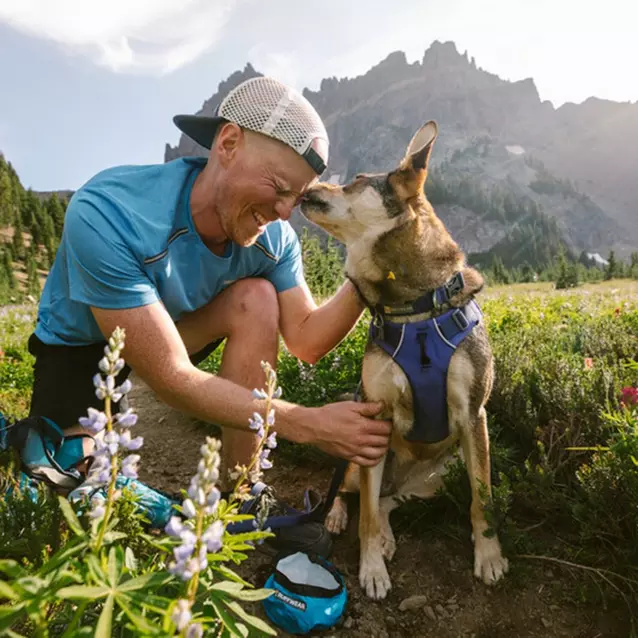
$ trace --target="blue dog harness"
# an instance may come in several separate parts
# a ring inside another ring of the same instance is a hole
[[[462,273],[457,273],[443,286],[421,297],[413,303],[403,307],[379,306],[375,307],[369,330],[369,339],[388,353],[401,368],[407,377],[412,389],[414,413],[414,424],[405,439],[412,442],[435,443],[449,437],[449,425],[447,401],[447,375],[451,358],[456,348],[481,320],[482,313],[478,304],[473,300],[458,308],[453,307],[443,313],[415,323],[397,323],[391,318],[437,311],[464,287]]]

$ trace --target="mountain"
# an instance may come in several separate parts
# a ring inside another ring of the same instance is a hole
[[[550,102],[541,100],[532,78],[510,83],[476,66],[474,59],[458,52],[453,42],[433,42],[419,62],[408,63],[404,53],[395,51],[361,77],[323,79],[317,91],[304,90],[304,94],[323,118],[331,140],[329,168],[322,178],[341,184],[360,172],[384,171],[395,167],[416,129],[431,118],[439,124],[439,136],[431,162],[433,180],[439,188],[435,209],[467,253],[483,254],[506,242],[508,254],[517,254],[511,244],[534,237],[537,242],[547,241],[547,216],[556,222],[551,232],[558,236],[550,243],[563,242],[576,255],[584,250],[605,255],[612,249],[623,258],[638,246],[638,226],[635,222],[638,192],[638,104],[618,103],[592,98],[580,105],[568,104],[555,109]],[[250,63],[219,84],[216,93],[196,112],[210,115],[229,90],[244,80],[261,74]],[[165,145],[165,162],[180,156],[206,154],[204,150],[182,134],[177,146]],[[296,213],[292,222],[297,228],[307,225]],[[426,191],[431,198],[432,183],[426,185]]]

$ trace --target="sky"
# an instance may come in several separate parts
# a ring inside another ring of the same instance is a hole
[[[317,90],[322,78],[360,76],[395,50],[404,51],[409,62],[420,60],[432,41],[454,41],[459,51],[474,57],[478,66],[512,82],[533,77],[542,100],[550,100],[556,108],[567,102],[580,103],[591,96],[618,101],[638,102],[638,40],[635,36],[638,9],[632,0],[399,0],[324,0],[320,3],[283,0],[0,0],[0,150],[15,167],[24,185],[35,190],[76,189],[98,171],[117,164],[163,163],[165,143],[176,144],[180,134],[171,120],[176,113],[194,113],[216,92],[219,83],[249,62],[259,71],[297,87]]]

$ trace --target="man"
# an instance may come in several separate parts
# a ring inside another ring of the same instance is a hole
[[[328,136],[316,111],[302,95],[270,78],[254,78],[234,88],[219,106],[214,117],[178,116],[173,120],[182,131],[210,151],[208,158],[182,158],[162,165],[118,167],[101,172],[76,192],[68,206],[62,240],[42,295],[37,325],[28,345],[36,358],[31,416],[52,419],[68,437],[83,432],[77,423],[89,405],[99,407],[92,382],[106,339],[118,325],[126,331],[125,359],[128,366],[116,380],[121,383],[132,367],[166,404],[223,428],[223,462],[226,469],[250,459],[257,441],[248,426],[253,411],[263,412],[264,403],[250,391],[263,385],[262,359],[275,365],[279,332],[292,355],[312,364],[336,346],[351,330],[364,308],[356,290],[347,280],[333,298],[317,308],[304,280],[299,240],[287,221],[306,189],[320,178],[328,159]],[[279,400],[275,401],[278,435],[294,442],[309,443],[334,456],[364,465],[374,465],[387,450],[390,423],[373,419],[383,406],[345,401],[311,409]],[[226,338],[220,376],[204,372],[195,366]],[[84,455],[92,449],[92,439],[82,440]]]

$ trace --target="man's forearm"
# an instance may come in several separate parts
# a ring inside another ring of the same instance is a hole
[[[299,329],[302,335],[300,340],[304,343],[304,349],[307,353],[304,360],[314,363],[320,359],[342,341],[354,326],[365,308],[361,298],[351,282],[347,279],[334,296],[327,302],[310,313]]]
[[[220,426],[249,430],[249,419],[256,411],[265,418],[266,400],[256,398],[250,390],[228,380],[192,367],[187,367],[173,374],[170,383],[153,384],[153,389],[158,395],[160,399],[175,409],[207,422],[214,423]],[[276,430],[279,436],[291,441],[301,443],[312,443],[312,434],[307,425],[311,420],[312,408],[307,408],[276,398],[272,403],[276,416]]]

